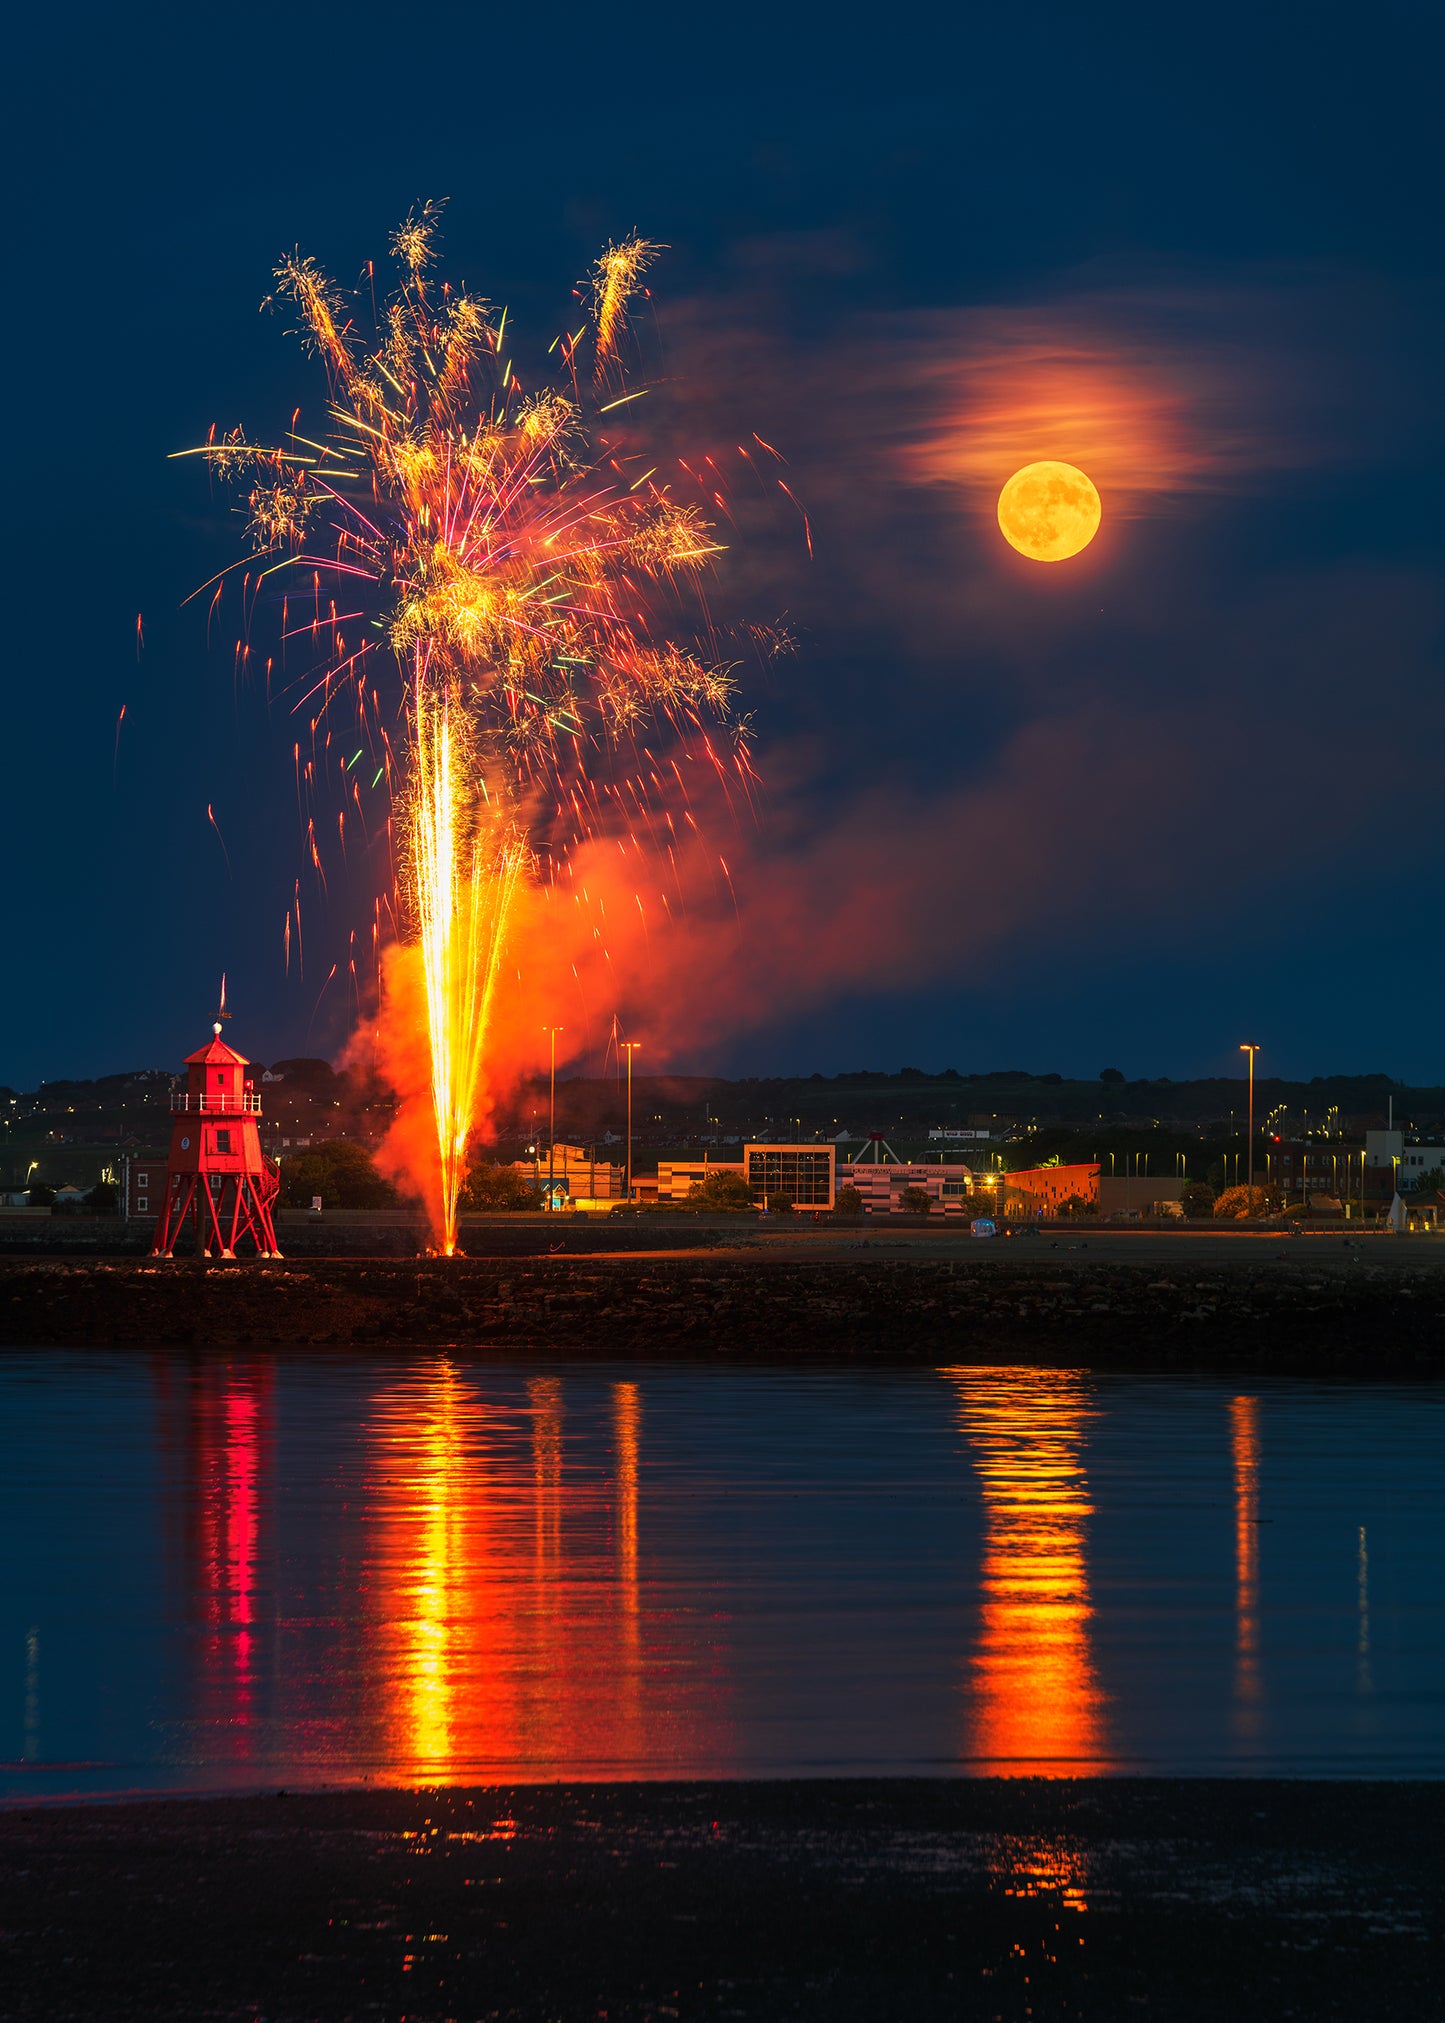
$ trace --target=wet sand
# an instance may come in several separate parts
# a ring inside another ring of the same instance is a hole
[[[1438,1784],[1021,1780],[560,1787],[360,1793],[16,1811],[0,1815],[0,2012],[7,2019],[348,2019],[589,2019],[729,2018],[877,2023],[882,2019],[1121,2019],[1433,2019],[1445,2014],[1445,1851]]]

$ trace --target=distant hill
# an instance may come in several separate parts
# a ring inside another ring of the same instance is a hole
[[[673,1076],[637,1077],[633,1089],[634,1127],[640,1137],[681,1130],[691,1137],[775,1128],[779,1136],[889,1131],[925,1136],[930,1128],[1090,1127],[1177,1128],[1212,1136],[1243,1125],[1249,1095],[1245,1078],[1068,1080],[1059,1074],[1010,1069],[968,1074],[905,1069],[897,1073],[858,1071],[836,1076],[724,1078]],[[1331,1117],[1341,1130],[1362,1130],[1385,1120],[1392,1102],[1397,1124],[1423,1132],[1445,1122],[1445,1086],[1414,1088],[1382,1075],[1317,1077],[1307,1083],[1260,1076],[1255,1085],[1256,1120],[1261,1124],[1270,1111],[1284,1110],[1290,1129],[1319,1128]],[[625,1085],[611,1077],[558,1079],[558,1130],[589,1138],[620,1127],[625,1114]],[[540,1077],[497,1111],[498,1134],[540,1128],[546,1116],[547,1085]]]
[[[862,1139],[879,1131],[898,1149],[927,1147],[930,1129],[986,1129],[993,1141],[1027,1139],[1028,1156],[1088,1157],[1138,1148],[1193,1155],[1198,1146],[1218,1148],[1241,1141],[1248,1097],[1245,1078],[1128,1079],[1116,1069],[1088,1081],[1012,1068],[970,1073],[906,1068],[896,1073],[861,1070],[835,1076],[754,1077],[638,1076],[633,1083],[634,1136],[637,1147],[688,1146],[752,1136]],[[47,1181],[93,1179],[102,1161],[134,1146],[154,1152],[168,1144],[172,1072],[150,1067],[94,1079],[55,1080],[34,1091],[0,1094],[0,1181],[17,1185],[36,1160]],[[1384,1124],[1392,1106],[1397,1125],[1423,1136],[1445,1132],[1445,1087],[1411,1087],[1380,1073],[1290,1081],[1268,1076],[1256,1080],[1256,1125],[1290,1134],[1327,1127],[1351,1136]],[[277,1061],[261,1096],[272,1127],[376,1141],[387,1129],[392,1105],[386,1092],[355,1071],[337,1074],[321,1059]],[[625,1083],[612,1076],[558,1079],[558,1137],[590,1144],[626,1129]],[[485,1136],[489,1142],[515,1152],[547,1129],[547,1078],[537,1076],[500,1103]]]

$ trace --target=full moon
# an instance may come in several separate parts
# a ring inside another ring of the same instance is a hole
[[[1078,554],[1094,538],[1101,521],[1101,501],[1097,490],[1086,474],[1068,463],[1042,460],[1023,467],[1008,480],[999,496],[997,514],[1001,531],[1013,547],[1032,560],[1057,563]]]

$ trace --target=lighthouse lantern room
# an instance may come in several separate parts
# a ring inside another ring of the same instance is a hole
[[[188,1219],[194,1211],[196,1254],[234,1258],[238,1243],[250,1239],[259,1257],[279,1257],[272,1212],[279,1187],[279,1173],[262,1152],[259,1133],[260,1100],[246,1074],[248,1060],[221,1041],[221,1023],[215,1022],[213,1041],[187,1058],[188,1088],[172,1100],[173,1123],[167,1180],[151,1255],[170,1258]]]

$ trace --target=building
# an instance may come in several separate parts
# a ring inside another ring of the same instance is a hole
[[[831,1144],[774,1143],[743,1146],[743,1170],[755,1203],[761,1207],[779,1195],[787,1198],[795,1209],[832,1210],[835,1200],[835,1173],[836,1145]]]
[[[1097,1162],[1023,1169],[1003,1175],[1002,1205],[1005,1216],[1016,1218],[1057,1217],[1067,1202],[1077,1200],[1095,1208],[1099,1207],[1099,1168]]]
[[[1102,1218],[1157,1219],[1182,1215],[1182,1194],[1187,1181],[1180,1177],[1151,1176],[1147,1174],[1105,1175],[1100,1172],[1092,1198],[1097,1202],[1097,1213]]]
[[[1153,1219],[1178,1216],[1185,1180],[1144,1174],[1102,1175],[1097,1162],[1023,1169],[1003,1176],[1003,1209],[1006,1216],[1017,1219],[1057,1217],[1069,1201],[1079,1201],[1102,1218]]]
[[[596,1158],[595,1148],[585,1148],[559,1141],[546,1151],[539,1150],[528,1160],[516,1162],[514,1170],[546,1196],[550,1191],[554,1204],[572,1201],[605,1202],[623,1199],[625,1192],[626,1168]]]
[[[135,1155],[125,1160],[123,1168],[122,1213],[126,1219],[154,1217],[159,1211],[160,1198],[164,1191],[167,1173],[167,1158],[164,1153],[153,1156]]]
[[[1425,1174],[1438,1170],[1445,1171],[1445,1144],[1418,1144],[1404,1146],[1396,1169],[1397,1185],[1402,1193],[1413,1191]]]
[[[1424,1175],[1438,1168],[1445,1169],[1445,1144],[1406,1143],[1404,1133],[1400,1129],[1369,1130],[1365,1134],[1364,1162],[1368,1169],[1387,1169],[1392,1184],[1372,1191],[1392,1194],[1397,1188],[1402,1194],[1413,1190]]]
[[[658,1169],[656,1198],[660,1202],[685,1202],[690,1196],[694,1186],[702,1184],[709,1175],[732,1174],[742,1177],[745,1172],[743,1163],[704,1158],[700,1160],[660,1160]]]
[[[1424,1174],[1438,1168],[1445,1169],[1445,1143],[1407,1143],[1403,1131],[1395,1129],[1365,1131],[1364,1162],[1368,1169],[1390,1169],[1396,1185],[1402,1193],[1411,1190]]]
[[[658,1202],[687,1202],[695,1185],[701,1185],[709,1175],[734,1174],[747,1181],[755,1206],[764,1207],[769,1199],[784,1194],[796,1209],[832,1210],[835,1200],[836,1148],[832,1143],[747,1144],[739,1161],[709,1159],[660,1160],[656,1185]]]
[[[1397,1190],[1404,1196],[1413,1191],[1425,1176],[1438,1168],[1445,1170],[1445,1144],[1406,1143],[1403,1132],[1395,1130],[1367,1130],[1363,1146],[1337,1138],[1274,1140],[1267,1149],[1268,1178],[1291,1200],[1307,1196],[1364,1204],[1368,1209],[1388,1204]]]
[[[1389,1160],[1372,1162],[1364,1149],[1338,1138],[1288,1139],[1274,1139],[1266,1149],[1264,1181],[1278,1189],[1287,1203],[1309,1202],[1338,1211],[1344,1202],[1378,1204],[1393,1195],[1393,1168]]]
[[[846,1163],[838,1167],[837,1187],[853,1186],[861,1195],[865,1214],[899,1214],[907,1212],[903,1198],[908,1189],[919,1188],[928,1194],[933,1210],[956,1216],[977,1214],[979,1190],[996,1188],[997,1175],[975,1175],[969,1165],[942,1161],[911,1162],[879,1159]]]

